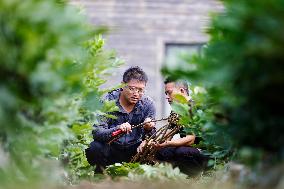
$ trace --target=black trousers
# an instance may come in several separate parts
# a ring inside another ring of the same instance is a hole
[[[166,147],[157,151],[156,155],[156,159],[163,161],[168,162],[173,164],[173,166],[178,166],[181,171],[182,172],[191,176],[193,176],[197,174],[202,170],[204,169],[207,163],[208,158],[202,154],[200,152],[198,149],[191,147]]]
[[[141,144],[139,143],[135,144],[131,146],[127,146],[125,147],[120,145],[112,144],[111,145],[101,142],[97,141],[93,141],[90,145],[90,147],[85,150],[86,156],[87,159],[90,165],[95,165],[99,168],[103,167],[104,168],[108,165],[115,164],[113,163],[129,162],[134,155],[135,155],[137,151],[137,147]]]

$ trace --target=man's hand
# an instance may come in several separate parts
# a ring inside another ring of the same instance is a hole
[[[145,139],[143,142],[142,140],[142,143],[138,146],[137,151],[138,153],[142,152],[143,149],[146,143]]]
[[[147,146],[153,145],[154,143],[152,139],[149,141],[148,140],[148,144],[145,139],[143,142],[142,140],[142,142],[137,149],[138,154],[139,153],[142,152],[144,147],[145,147],[146,143],[147,143]]]
[[[166,147],[170,146],[169,145],[169,141],[166,141],[160,144],[158,143],[154,143],[153,145],[156,149],[160,149]]]
[[[152,130],[152,129],[155,125],[155,123],[154,122],[150,122],[148,121],[151,121],[151,118],[147,118],[143,121],[146,122],[148,122],[150,123],[145,123],[144,125],[144,129],[148,131]]]
[[[120,131],[121,129],[122,131],[127,133],[128,135],[129,132],[133,132],[132,131],[131,125],[127,122],[122,124],[119,126]]]

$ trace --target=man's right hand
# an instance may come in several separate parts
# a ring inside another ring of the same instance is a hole
[[[122,131],[127,133],[132,132],[132,130],[131,125],[127,122],[122,124],[119,126],[120,131],[121,129]]]

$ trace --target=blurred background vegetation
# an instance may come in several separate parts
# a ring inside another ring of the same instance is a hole
[[[284,28],[283,1],[279,0],[267,1],[235,1],[229,0],[224,2],[226,10],[212,19],[211,27],[208,31],[212,39],[203,48],[201,54],[192,58],[188,63],[195,65],[191,71],[184,72],[183,70],[171,70],[170,74],[177,78],[185,78],[194,84],[205,88],[207,92],[207,97],[202,99],[205,104],[212,114],[211,119],[207,119],[208,127],[213,127],[220,137],[223,133],[227,134],[234,145],[239,151],[240,156],[243,152],[247,155],[258,156],[259,160],[263,160],[270,164],[279,162],[283,160],[283,117],[280,108],[284,103],[282,97],[284,92],[282,88],[284,82],[283,71],[283,35],[281,35]],[[256,163],[259,161],[253,161],[245,163]]]
[[[112,106],[108,104],[104,106],[100,106],[99,99],[104,92],[99,90],[99,86],[105,82],[102,78],[113,68],[121,64],[113,52],[107,52],[103,50],[104,41],[99,34],[106,30],[102,28],[94,29],[79,12],[79,11],[63,2],[54,0],[44,1],[30,0],[26,1],[12,0],[0,0],[0,54],[1,58],[0,73],[0,108],[0,123],[1,127],[0,134],[1,155],[0,170],[0,187],[7,188],[11,184],[15,183],[24,187],[25,184],[47,182],[62,182],[66,173],[60,164],[59,158],[70,167],[68,178],[81,175],[86,173],[75,173],[79,167],[90,168],[84,157],[83,150],[91,140],[91,126],[97,114],[104,114],[100,110],[108,111]]]
[[[101,177],[94,175],[93,168],[87,162],[84,156],[84,150],[92,139],[91,126],[96,120],[96,116],[116,109],[112,103],[102,105],[99,101],[100,97],[109,90],[101,90],[100,86],[105,82],[103,78],[122,63],[113,52],[107,51],[103,48],[104,42],[100,34],[106,32],[105,28],[95,28],[89,24],[79,10],[69,6],[65,1],[53,0],[46,1],[30,0],[0,0],[0,128],[0,188],[14,188],[19,186],[23,188],[75,184],[87,179],[94,183]],[[191,84],[192,96],[196,104],[193,119],[183,119],[187,132],[194,132],[203,139],[201,146],[210,157],[208,174],[204,174],[192,181],[177,170],[168,165],[151,166],[135,164],[117,164],[109,167],[106,172],[114,178],[126,178],[135,182],[152,179],[159,180],[182,180],[186,182],[182,186],[226,188],[226,166],[233,161],[245,166],[247,171],[243,180],[231,180],[229,187],[260,188],[283,188],[283,118],[281,109],[283,105],[283,88],[284,14],[284,0],[259,0],[255,1],[237,0],[222,0],[225,8],[222,13],[213,15],[208,33],[212,39],[201,49],[201,54],[184,58],[188,65],[188,69],[163,68],[164,75],[179,79],[187,79]],[[177,105],[174,109],[183,114],[183,105]]]
[[[215,138],[214,143],[223,150],[214,153],[225,152],[232,153],[229,159],[245,164],[252,168],[255,174],[262,175],[256,179],[258,183],[261,179],[268,181],[264,177],[271,179],[271,173],[268,171],[273,167],[277,167],[282,170],[278,174],[283,173],[284,142],[283,136],[284,130],[283,123],[283,117],[281,109],[283,105],[283,87],[284,82],[283,71],[283,63],[284,57],[282,52],[284,51],[282,30],[284,30],[284,1],[280,0],[264,1],[266,0],[250,1],[240,0],[242,1],[227,0],[223,2],[226,9],[221,13],[213,17],[208,32],[211,37],[210,41],[203,47],[200,54],[187,59],[191,69],[186,71],[179,69],[170,69],[164,68],[163,72],[170,75],[175,78],[181,78],[186,79],[194,85],[203,87],[206,91],[205,95],[197,97],[197,101],[202,100],[200,105],[206,109],[200,119],[204,118],[203,129],[205,142],[210,142],[206,138],[209,134]]]

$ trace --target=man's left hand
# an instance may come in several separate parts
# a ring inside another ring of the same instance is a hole
[[[144,129],[148,131],[152,130],[152,129],[155,125],[155,123],[154,122],[150,122],[151,120],[151,118],[147,118],[143,121],[145,122],[149,122],[150,123],[145,123],[144,125]]]
[[[164,141],[166,142],[160,143],[162,144],[156,143],[153,145],[156,149],[160,149],[166,147],[170,146],[169,145],[169,141]]]

